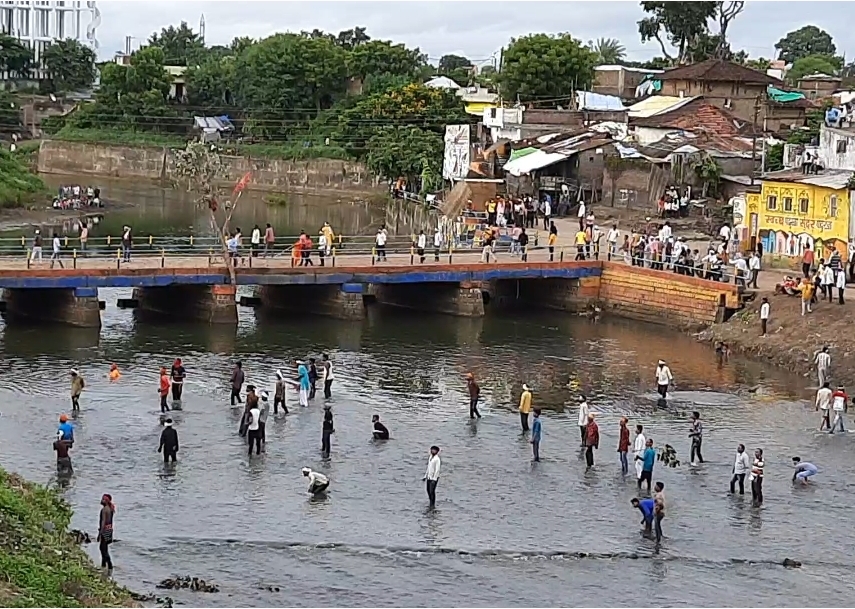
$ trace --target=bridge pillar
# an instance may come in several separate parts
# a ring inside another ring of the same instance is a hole
[[[100,309],[97,288],[39,288],[25,289],[5,289],[4,294],[7,313],[11,319],[21,319],[53,323],[86,328],[100,328],[101,324]]]
[[[347,320],[362,320],[365,316],[365,309],[363,299],[363,285],[358,283],[349,283],[340,285],[297,284],[285,285],[260,285],[257,293],[261,300],[263,307],[283,312],[298,314],[312,314]]]
[[[377,302],[384,305],[410,309],[420,311],[445,314],[463,317],[482,317],[485,313],[484,301],[481,288],[476,284],[469,282],[459,282],[453,283],[438,282],[434,283],[404,284],[376,284],[373,289]]]
[[[138,303],[138,310],[145,313],[169,317],[176,320],[201,321],[213,324],[237,324],[236,286],[230,285],[172,285],[159,287],[139,287],[134,289],[133,297]]]

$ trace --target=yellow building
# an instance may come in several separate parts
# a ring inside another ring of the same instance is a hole
[[[763,178],[761,193],[746,193],[744,205],[734,205],[734,225],[744,250],[755,249],[758,240],[762,245],[764,255],[799,258],[809,246],[821,257],[827,257],[833,248],[839,251],[844,260],[848,258],[848,244],[850,237],[850,199],[849,182],[853,172],[839,171],[825,171],[816,175],[805,175],[795,169],[771,173]]]

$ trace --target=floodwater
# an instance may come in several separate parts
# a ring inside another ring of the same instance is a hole
[[[853,437],[816,434],[817,417],[806,401],[812,379],[736,359],[718,368],[712,350],[665,329],[624,322],[590,322],[566,316],[520,311],[473,320],[410,314],[372,307],[364,323],[310,318],[271,318],[253,310],[241,309],[238,328],[144,322],[114,304],[124,290],[101,290],[107,302],[101,331],[0,326],[0,435],[4,466],[38,482],[52,482],[55,460],[50,448],[58,414],[69,409],[68,370],[77,366],[87,381],[72,454],[76,474],[64,493],[75,509],[74,526],[95,533],[101,493],[111,492],[116,504],[115,579],[141,592],[154,591],[154,583],[173,575],[199,576],[222,587],[217,595],[163,590],[180,604],[196,606],[570,606],[721,605],[840,606],[852,599],[853,537],[849,526]],[[240,410],[229,407],[227,383],[232,362],[242,359],[249,381],[269,390],[277,367],[289,371],[289,360],[330,352],[337,376],[331,401],[336,427],[330,461],[320,456],[322,398],[302,410],[290,394],[291,414],[269,419],[266,454],[249,460],[237,430]],[[654,479],[665,482],[668,502],[661,550],[640,536],[639,513],[630,506],[636,483],[621,478],[616,454],[618,417],[624,413],[660,445],[670,443],[686,461],[690,411],[703,414],[705,465],[655,470]],[[189,371],[182,411],[174,414],[181,444],[178,465],[167,470],[158,454],[158,369],[180,355]],[[726,493],[736,444],[766,448],[765,506],[751,509],[750,496],[732,497]],[[601,446],[594,469],[585,471],[569,380],[586,392],[600,416]],[[541,462],[534,465],[514,407],[523,381],[533,387],[535,404],[545,408]],[[678,385],[668,410],[654,410],[653,370],[658,357],[669,359]],[[441,445],[443,462],[436,511],[429,511],[422,480],[430,444]],[[327,500],[310,501],[300,469],[306,465],[323,472],[333,481]],[[469,422],[464,377],[474,371],[483,388],[482,420]],[[797,454],[821,469],[810,488],[792,486],[790,459]],[[392,431],[390,442],[371,441],[371,415],[377,413]],[[116,384],[106,379],[112,361],[124,372]],[[800,570],[780,567],[784,557],[802,561]]]

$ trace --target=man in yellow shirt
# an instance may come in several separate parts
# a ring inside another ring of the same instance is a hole
[[[585,260],[585,251],[587,244],[587,236],[585,230],[579,230],[575,236],[575,242],[577,249],[577,254],[575,260]]]
[[[549,260],[550,262],[554,261],[554,254],[555,244],[557,240],[557,233],[553,232],[550,232],[548,238],[548,242]]]
[[[807,278],[803,278],[801,288],[801,312],[802,316],[812,312],[811,305],[811,301],[814,291],[814,284]]]
[[[523,391],[520,398],[519,409],[521,424],[523,433],[529,431],[529,425],[528,421],[531,408],[532,394],[527,384],[523,384]]]
[[[488,201],[487,205],[488,219],[487,224],[491,227],[496,225],[496,207],[497,205],[495,200],[492,199]]]

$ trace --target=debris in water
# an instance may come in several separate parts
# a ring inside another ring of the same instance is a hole
[[[70,533],[74,539],[75,543],[80,544],[87,544],[91,543],[91,539],[88,533],[82,530],[74,529]]]
[[[194,591],[213,593],[219,592],[219,587],[215,584],[211,584],[200,578],[187,576],[178,576],[162,580],[156,587],[164,589],[188,589]]]
[[[800,568],[803,564],[799,561],[787,558],[783,560],[782,566],[786,568]]]

